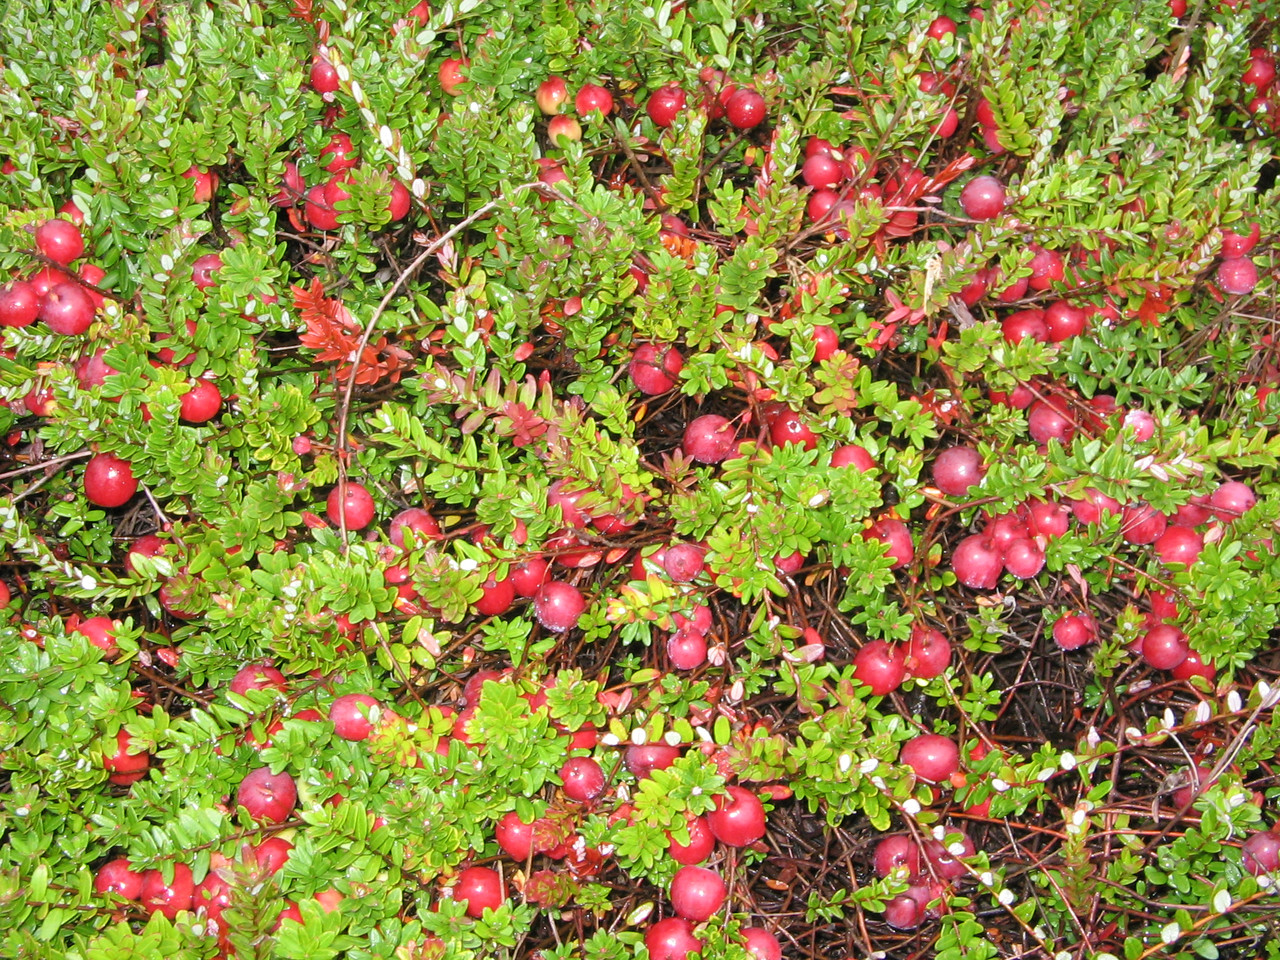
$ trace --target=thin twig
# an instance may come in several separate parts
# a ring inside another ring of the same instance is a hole
[[[347,435],[348,416],[362,357],[378,321],[391,301],[411,274],[447,242],[463,230],[518,194],[530,189],[547,190],[539,180],[518,185],[510,193],[493,199],[456,224],[431,243],[400,272],[370,317],[353,357],[351,370],[339,410],[337,446],[339,489],[344,490],[346,485]],[[344,552],[346,548],[345,503],[340,496],[338,518]]]

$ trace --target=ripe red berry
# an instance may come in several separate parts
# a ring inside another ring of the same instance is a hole
[[[949,496],[966,496],[973,487],[981,481],[984,471],[982,456],[971,447],[961,445],[949,448],[941,452],[934,461],[932,472],[934,483],[940,491]]]
[[[1224,293],[1235,296],[1242,296],[1251,293],[1258,283],[1259,275],[1256,264],[1248,256],[1221,260],[1216,275],[1218,285]]]
[[[1060,618],[1055,622],[1052,633],[1054,641],[1060,649],[1068,651],[1079,649],[1097,639],[1097,627],[1093,618],[1086,614],[1070,614]]]
[[[904,662],[908,675],[921,679],[931,679],[942,674],[950,664],[952,650],[950,640],[939,631],[923,624],[918,623],[913,625],[911,636],[906,645]]]
[[[38,250],[51,260],[66,265],[82,256],[86,247],[80,231],[75,224],[63,219],[52,219],[44,222],[35,232],[35,242]]]
[[[579,116],[585,117],[597,110],[603,117],[610,114],[614,106],[612,94],[605,88],[597,84],[587,83],[580,88],[575,97],[575,110]]]
[[[322,94],[333,93],[339,89],[339,78],[336,68],[326,59],[317,54],[313,59],[309,77],[309,81],[313,89]]]
[[[133,870],[131,862],[125,858],[117,858],[108,862],[98,869],[95,875],[94,890],[101,895],[114,894],[128,900],[137,900],[141,897],[143,874]]]
[[[985,221],[995,218],[1003,211],[1006,201],[1006,192],[1003,184],[993,176],[983,175],[970,180],[960,192],[960,204],[966,215],[972,219]]]
[[[538,590],[534,598],[535,615],[539,623],[546,629],[553,632],[566,632],[576,625],[586,606],[585,598],[577,588],[568,583],[553,580],[545,583]]]
[[[346,740],[355,741],[368,739],[372,735],[376,722],[382,719],[385,709],[377,699],[367,694],[354,693],[337,697],[329,707],[329,720],[334,723],[336,736]]]
[[[605,776],[600,764],[590,757],[574,757],[569,759],[561,766],[559,773],[565,796],[571,800],[582,802],[587,802],[595,799],[603,793],[605,786]]]
[[[31,324],[39,315],[41,297],[34,285],[24,280],[15,280],[0,288],[0,327],[22,327]]]
[[[54,285],[40,302],[39,317],[53,332],[67,336],[83,334],[88,331],[93,322],[95,308],[91,298],[78,284],[69,281]]]
[[[461,87],[468,81],[464,71],[470,66],[470,61],[465,58],[448,58],[439,65],[438,72],[438,78],[444,92],[450,96],[458,96],[462,94]]]
[[[748,88],[743,88],[734,92],[725,105],[726,117],[732,126],[740,130],[752,129],[763,121],[766,110],[765,99],[757,92]]]
[[[475,919],[481,918],[485,909],[496,910],[506,898],[502,880],[498,872],[489,868],[476,866],[466,868],[459,874],[457,882],[453,889],[454,899],[466,903],[466,914]]]
[[[763,837],[766,827],[766,816],[760,799],[753,793],[739,786],[728,786],[725,794],[716,797],[714,810],[707,814],[708,825],[716,839],[729,846],[742,847],[753,843]]]
[[[86,467],[84,478],[84,487],[86,498],[95,505],[108,508],[118,507],[127,502],[138,490],[138,481],[134,476],[130,464],[110,453],[100,453],[91,458]]]
[[[331,137],[329,141],[320,151],[318,159],[325,170],[331,173],[339,173],[357,166],[359,162],[359,156],[355,153],[354,146],[349,135],[342,132],[335,132]]]
[[[195,424],[205,423],[213,419],[221,408],[223,398],[216,384],[206,379],[192,380],[190,390],[180,398],[180,416],[183,421]]]
[[[650,396],[663,394],[674,388],[683,367],[683,356],[674,346],[651,343],[645,343],[636,347],[628,367],[628,372],[633,382],[642,393]]]
[[[704,947],[702,941],[695,936],[692,922],[681,917],[670,917],[654,923],[645,933],[645,944],[650,960],[686,960],[692,954],[702,954]]]
[[[906,677],[906,670],[904,652],[899,648],[891,645],[883,639],[877,639],[869,642],[859,649],[853,660],[853,675],[855,679],[867,685],[874,696],[884,696],[896,690]]]
[[[1184,633],[1176,627],[1168,624],[1161,624],[1151,628],[1142,636],[1140,649],[1143,660],[1154,669],[1171,670],[1183,662],[1190,651],[1189,643]]]
[[[345,519],[345,527],[349,530],[360,530],[366,527],[373,521],[375,513],[375,505],[372,497],[364,486],[359,484],[348,482],[334,488],[327,497],[326,512],[331,522],[341,525]]]
[[[670,888],[670,898],[673,908],[678,915],[694,922],[708,921],[723,905],[727,895],[727,887],[720,875],[714,870],[698,866],[682,866],[674,875]]]
[[[568,96],[567,84],[562,76],[551,76],[540,83],[535,94],[535,101],[542,112],[548,115],[555,115],[559,113]]]
[[[959,749],[955,741],[942,735],[925,733],[918,735],[904,744],[900,754],[900,761],[913,769],[917,776],[926,781],[933,783],[939,783],[949,779],[951,775],[959,770]]]
[[[677,85],[669,84],[658,89],[651,94],[646,105],[646,111],[656,126],[663,128],[671,127],[676,117],[686,107],[687,97],[685,91]]]
[[[189,866],[183,863],[175,863],[173,869],[172,882],[166,883],[161,871],[156,869],[146,871],[142,878],[141,899],[143,909],[150,913],[159,912],[172,921],[179,913],[191,910],[194,891],[193,877]]]
[[[684,433],[682,446],[686,454],[692,459],[702,463],[718,463],[728,458],[736,448],[736,432],[731,422],[721,415],[708,414],[696,418],[688,424]]]
[[[993,590],[998,583],[1003,567],[1003,554],[988,537],[982,534],[973,534],[960,541],[952,554],[952,567],[960,583],[972,589],[983,590]]]

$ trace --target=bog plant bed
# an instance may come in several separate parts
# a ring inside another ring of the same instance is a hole
[[[0,957],[643,960],[1280,957],[1279,661],[1279,100],[1275,6],[1253,2],[900,3],[395,0],[16,0],[5,7],[0,109]]]

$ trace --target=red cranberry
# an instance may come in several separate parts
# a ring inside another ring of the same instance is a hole
[[[995,218],[1003,211],[1006,200],[1006,193],[1003,184],[993,176],[983,175],[975,178],[965,185],[960,194],[960,204],[966,215],[972,219],[985,221]]]
[[[586,606],[585,598],[577,588],[567,582],[551,580],[545,583],[540,587],[534,598],[534,607],[537,620],[547,630],[558,633],[568,631],[576,625]]]
[[[904,744],[901,750],[899,761],[912,768],[920,779],[933,783],[940,783],[947,780],[959,770],[959,748],[953,739],[937,734],[920,734]]]
[[[974,448],[966,446],[955,446],[942,451],[933,462],[932,474],[935,486],[949,496],[966,496],[974,485],[981,481],[984,471],[982,457]]]
[[[883,639],[877,639],[865,644],[853,657],[853,678],[867,685],[874,696],[884,696],[896,690],[906,677],[905,659],[902,650],[891,645]]]
[[[994,589],[998,583],[1003,567],[1003,558],[1001,553],[989,539],[981,534],[974,534],[963,539],[956,547],[952,556],[952,567],[960,583],[972,589],[985,590]]]

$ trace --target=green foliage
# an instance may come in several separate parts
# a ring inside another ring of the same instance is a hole
[[[1256,51],[1275,57],[1280,36],[1265,3],[1199,4],[1179,20],[1164,2],[991,2],[978,20],[959,4],[650,2],[249,0],[12,0],[0,46],[0,259],[7,283],[57,265],[36,248],[35,229],[53,216],[81,218],[93,293],[106,295],[85,335],[56,335],[44,320],[0,330],[0,956],[145,958],[640,958],[677,866],[668,853],[737,783],[765,798],[769,830],[761,845],[711,854],[730,891],[727,907],[696,927],[705,960],[745,960],[741,929],[766,924],[795,956],[993,957],[1009,950],[1108,957],[1275,955],[1275,888],[1244,869],[1242,839],[1269,826],[1275,806],[1280,401],[1276,396],[1276,94],[1240,81]],[[1096,489],[1121,510],[1022,532],[1045,557],[1043,570],[981,591],[964,586],[950,559],[961,540],[1045,502],[1074,503]],[[912,882],[873,874],[873,840],[885,830],[953,843],[960,826],[979,848],[909,940],[883,918]],[[222,918],[184,909],[173,919],[94,888],[102,865],[119,857],[170,882],[179,863],[229,886]],[[946,668],[872,697],[857,651],[879,639],[903,653],[926,622],[953,645]],[[1258,502],[1240,517],[1213,510],[1193,525],[1204,547],[1188,566],[1133,531],[1144,506],[1187,524],[1226,480],[1247,483]],[[255,823],[236,795],[247,773],[263,765],[293,777],[300,798],[283,823]],[[582,593],[585,611],[570,631],[552,629],[532,586],[501,592],[540,563]],[[1162,617],[1182,631],[1208,675],[1187,679],[1144,664],[1143,635]],[[1083,336],[1010,341],[1004,321],[1064,300],[1087,311]],[[930,786],[902,760],[903,745],[924,731],[964,744],[956,775]],[[1215,277],[1230,232],[1258,223],[1255,290],[1231,296]],[[848,165],[832,217],[815,221],[806,162],[823,137]],[[563,77],[583,138],[553,143],[533,94],[548,76]],[[684,425],[706,412],[728,417],[737,443],[718,464],[691,459]],[[86,490],[88,466],[102,452],[127,460],[139,490],[113,507]],[[508,899],[475,917],[453,893],[459,872],[498,866]],[[629,365],[648,342],[680,355],[669,392],[641,394]],[[982,457],[982,478],[960,495],[932,470],[939,452],[963,443]],[[599,762],[606,791],[586,804],[565,797],[560,768],[570,754]],[[966,216],[961,191],[980,173],[1004,183],[1005,211],[980,223]],[[326,498],[357,483],[374,501],[370,525],[338,531]],[[368,736],[345,740],[328,711],[346,693],[375,697]],[[496,846],[494,824],[512,810],[534,827],[534,854],[517,864]],[[1090,614],[1098,645],[1064,652],[1052,638],[1063,616]],[[216,383],[224,402],[211,420],[193,423],[182,406],[199,377]],[[765,121],[739,130],[722,115],[733,90],[762,95]],[[389,521],[409,507],[426,509],[441,529],[394,543]],[[688,105],[664,128],[645,109],[650,93],[674,83]],[[628,746],[678,745],[679,759],[638,777]],[[591,82],[614,97],[610,115],[578,116],[573,94]],[[282,687],[228,691],[242,667],[271,663]],[[1059,441],[1033,437],[1045,402],[1067,413],[1073,428]],[[904,562],[873,534],[884,519],[904,522],[913,550]],[[253,853],[270,836],[293,844],[285,867],[267,876]],[[672,656],[693,632],[707,642],[706,662],[675,670]],[[336,229],[319,228],[314,193],[334,179]],[[704,561],[677,581],[662,558],[677,543]],[[1173,800],[1195,766],[1217,778],[1187,805]],[[875,466],[832,466],[833,452],[854,443]],[[332,138],[350,138],[355,166],[333,170]],[[335,67],[336,91],[311,86],[317,59]],[[1061,279],[1039,273],[1039,250],[1062,256]],[[441,68],[459,58],[464,81],[450,95]],[[122,733],[139,776],[116,770]],[[785,415],[813,434],[781,443]],[[392,220],[392,192],[412,198],[405,218]]]

